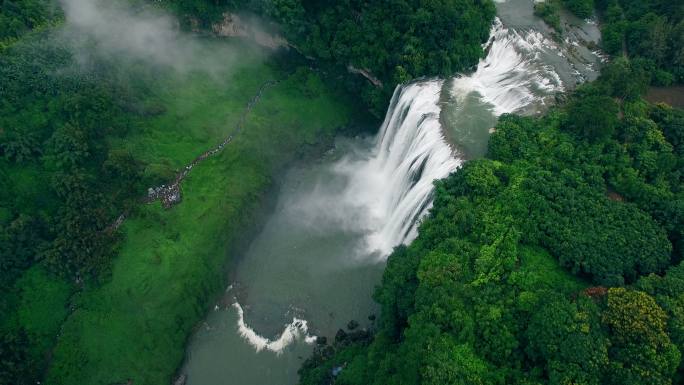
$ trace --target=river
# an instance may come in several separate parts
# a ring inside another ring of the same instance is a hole
[[[414,240],[420,218],[428,212],[432,197],[432,182],[446,176],[466,160],[484,156],[489,136],[499,115],[506,113],[538,114],[553,103],[557,94],[595,77],[602,57],[587,47],[598,39],[597,25],[564,15],[565,31],[563,39],[554,40],[550,30],[532,14],[533,1],[527,0],[497,1],[498,18],[492,27],[490,40],[486,44],[487,55],[472,73],[445,79],[423,79],[397,88],[384,121],[375,137],[338,138],[333,149],[316,162],[293,167],[282,179],[275,208],[245,253],[236,260],[223,298],[207,316],[189,342],[186,361],[181,370],[190,385],[286,385],[298,382],[297,369],[311,352],[317,336],[327,337],[328,341],[352,319],[369,328],[378,309],[371,298],[374,286],[380,282],[385,261],[394,246]]]

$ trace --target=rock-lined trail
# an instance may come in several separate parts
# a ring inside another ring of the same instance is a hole
[[[221,151],[240,133],[244,126],[247,116],[259,101],[264,91],[268,88],[274,86],[280,82],[280,80],[270,80],[263,83],[254,97],[249,101],[240,118],[233,132],[226,137],[223,141],[213,148],[204,152],[187,165],[179,172],[174,180],[171,184],[158,186],[158,187],[149,188],[146,203],[151,203],[160,199],[164,208],[170,208],[182,200],[180,185],[185,178],[193,168],[209,157],[214,155]]]
[[[223,150],[225,146],[231,142],[242,130],[248,114],[259,101],[264,91],[268,88],[277,85],[281,80],[270,80],[263,83],[256,94],[248,103],[236,125],[235,130],[220,143],[212,149],[206,151],[197,157],[179,172],[172,183],[168,185],[163,185],[156,187],[152,187],[148,189],[148,194],[144,201],[145,203],[150,204],[158,200],[161,200],[163,207],[168,209],[181,201],[181,197],[180,184],[194,167],[209,157]],[[127,213],[123,213],[111,224],[104,231],[110,233],[116,231],[124,222],[127,217]]]

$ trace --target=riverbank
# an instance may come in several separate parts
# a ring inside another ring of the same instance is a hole
[[[63,325],[47,378],[50,384],[105,384],[131,382],[137,384],[168,384],[183,355],[185,341],[192,328],[205,313],[210,299],[224,284],[224,268],[233,256],[226,253],[253,223],[253,213],[258,210],[275,174],[287,164],[317,144],[331,139],[336,130],[349,124],[352,112],[344,96],[331,91],[315,73],[307,69],[299,69],[268,90],[246,118],[243,131],[221,152],[207,159],[187,176],[182,185],[183,201],[169,210],[163,209],[159,203],[143,206],[120,227],[125,236],[113,265],[111,279],[96,287],[87,287],[74,298],[74,310]],[[241,59],[248,64],[237,69],[227,81],[217,82],[208,75],[194,74],[183,81],[161,81],[155,102],[161,105],[165,113],[150,118],[141,125],[142,129],[118,141],[117,145],[150,164],[178,168],[217,143],[232,130],[247,103],[265,81],[283,78],[291,69],[282,67],[267,58],[264,62],[258,50],[244,49]]]

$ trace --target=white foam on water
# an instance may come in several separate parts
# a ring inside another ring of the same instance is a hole
[[[490,104],[494,114],[498,116],[504,113],[513,113],[533,103],[543,103],[544,97],[565,90],[559,76],[551,66],[545,64],[541,61],[542,53],[557,51],[558,54],[562,54],[557,45],[547,38],[541,32],[533,30],[518,31],[504,27],[501,20],[497,18],[491,30],[487,56],[479,62],[476,71],[470,75],[458,77],[453,81],[452,95],[457,101],[462,100],[472,92],[477,92],[485,103]]]
[[[308,325],[306,320],[301,319],[294,317],[291,323],[285,325],[283,331],[277,339],[271,340],[258,334],[258,333],[247,325],[244,319],[244,310],[237,301],[232,304],[237,311],[238,317],[237,325],[239,334],[242,337],[259,352],[263,350],[273,351],[277,354],[281,354],[287,346],[298,340],[302,340],[308,344],[312,344],[317,340],[316,336],[308,334]]]

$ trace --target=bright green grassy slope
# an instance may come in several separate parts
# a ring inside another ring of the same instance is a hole
[[[153,91],[155,98],[154,103],[162,105],[166,108],[166,112],[140,124],[137,130],[123,139],[115,140],[113,145],[129,149],[136,158],[151,163],[166,163],[177,169],[187,164],[200,154],[216,145],[233,130],[247,103],[265,81],[282,78],[286,75],[264,64],[258,64],[257,59],[251,57],[251,66],[237,68],[227,76],[231,76],[228,80],[197,74],[172,80],[160,79]]]
[[[68,312],[66,304],[73,291],[72,287],[66,282],[52,278],[40,266],[34,266],[25,273],[16,285],[22,289],[18,292],[19,304],[16,315],[20,324],[25,328],[30,344],[31,349],[30,353],[32,357],[39,357],[44,356],[50,351],[56,335]]]
[[[184,343],[193,326],[205,313],[210,297],[219,292],[224,282],[223,267],[230,258],[226,252],[252,221],[252,215],[260,205],[275,173],[305,149],[307,145],[329,140],[337,129],[348,124],[351,111],[344,99],[328,90],[317,76],[307,70],[301,70],[267,91],[248,118],[244,130],[223,152],[194,168],[182,185],[183,202],[169,210],[162,209],[159,204],[144,206],[121,227],[126,236],[113,266],[111,279],[98,287],[86,289],[75,298],[76,310],[67,318],[56,346],[47,379],[48,384],[90,385],[124,383],[130,379],[135,384],[168,384],[175,369],[182,360]],[[178,168],[215,144],[232,129],[245,105],[265,80],[284,77],[283,73],[266,64],[253,63],[240,69],[225,83],[197,75],[186,80],[165,85],[157,96],[168,112],[151,119],[142,129],[116,144],[132,151],[135,156],[150,162],[162,162]]]

